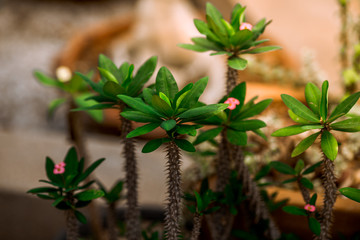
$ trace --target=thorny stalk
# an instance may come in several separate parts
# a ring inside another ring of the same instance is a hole
[[[69,209],[65,211],[66,219],[66,240],[78,240],[78,232],[79,226],[78,221],[75,215],[74,209]],[[66,196],[71,205],[74,205],[74,201],[73,194],[72,192],[68,192]]]
[[[298,178],[297,181],[298,186],[305,202],[307,205],[310,201],[310,194],[309,190],[305,187],[304,186],[301,182],[300,179],[302,178]]]
[[[198,240],[200,234],[200,230],[203,216],[198,213],[195,213],[193,220],[194,224],[193,225],[193,229],[191,235],[191,240]]]
[[[118,240],[118,228],[116,222],[116,203],[114,202],[110,204],[109,205],[107,211],[108,211],[107,218],[108,226],[108,230],[109,240]]]

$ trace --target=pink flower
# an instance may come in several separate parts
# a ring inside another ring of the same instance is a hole
[[[229,98],[223,103],[229,104],[229,106],[227,108],[231,110],[233,110],[237,107],[236,106],[240,104],[239,100],[235,98],[229,97],[231,98]]]
[[[314,212],[316,209],[317,208],[313,205],[307,204],[304,206],[304,209],[310,212]]]
[[[247,29],[251,31],[253,27],[250,23],[243,22],[243,24],[242,22],[239,28],[241,30]]]
[[[65,172],[65,168],[66,164],[64,162],[60,162],[60,163],[55,165],[53,172],[55,174],[63,174]]]

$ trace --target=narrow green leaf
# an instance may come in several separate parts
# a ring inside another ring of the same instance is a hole
[[[237,117],[236,115],[236,120],[239,120],[249,118],[259,114],[262,112],[271,104],[272,100],[273,99],[267,99],[262,101],[261,101],[250,108],[246,111],[241,112]]]
[[[207,16],[208,16],[212,19],[219,30],[219,32],[223,35],[227,34],[226,33],[226,30],[221,21],[223,18],[222,14],[210,3],[208,2],[206,5],[206,12]]]
[[[103,92],[103,85],[100,83],[96,83],[92,81],[89,77],[81,73],[77,72],[76,71],[76,75],[80,76],[84,81],[90,85],[92,89],[98,93],[102,94]]]
[[[85,93],[80,95],[79,95],[74,98],[75,104],[80,108],[85,108],[93,106],[94,106],[98,103],[95,100],[89,99],[92,95],[91,93]],[[103,121],[104,117],[103,112],[98,110],[89,110],[85,112],[94,120],[99,123]]]
[[[212,104],[208,105],[190,109],[184,112],[177,116],[178,117],[183,121],[181,122],[186,122],[191,121],[205,119],[211,116],[216,114],[221,111],[227,108],[227,104]]]
[[[127,134],[126,138],[130,138],[135,137],[142,135],[143,135],[152,131],[158,127],[159,127],[161,123],[150,123],[143,126],[139,127],[132,131],[128,134]]]
[[[293,177],[295,178],[292,178],[282,181],[281,184],[285,184],[297,181],[297,177]]]
[[[127,119],[132,121],[144,123],[153,122],[161,122],[161,119],[145,113],[138,111],[125,111],[121,113],[121,117],[122,116]]]
[[[61,202],[65,199],[65,196],[60,196],[57,198],[56,199],[52,204],[53,207],[55,207]]]
[[[181,102],[178,107],[181,108],[189,108],[193,106],[193,105],[197,103],[199,98],[204,91],[208,82],[208,77],[204,77],[193,84],[193,86],[190,90],[188,94],[186,96]]]
[[[268,164],[264,166],[263,166],[256,175],[254,179],[256,181],[257,181],[266,176],[270,172],[271,168],[272,167]]]
[[[209,140],[214,138],[221,132],[223,128],[221,127],[217,127],[219,128],[214,128],[200,133],[196,139],[193,143],[193,145],[196,145]]]
[[[294,135],[305,132],[310,130],[317,129],[321,129],[322,127],[322,125],[318,124],[313,124],[311,125],[294,125],[279,129],[272,133],[271,136],[277,137],[281,137]]]
[[[247,136],[246,132],[233,130],[231,129],[227,129],[226,132],[228,141],[233,144],[236,145],[241,146],[245,146],[247,143]]]
[[[162,92],[163,93],[170,99],[172,99],[174,98],[176,93],[179,91],[178,88],[177,84],[173,76],[169,70],[165,67],[161,67],[159,71],[156,78],[156,84],[155,82],[156,89],[158,93]]]
[[[320,105],[320,115],[323,121],[325,122],[327,120],[328,104],[328,89],[329,85],[328,81],[324,81],[322,85],[322,91]]]
[[[175,144],[181,149],[188,152],[195,152],[196,150],[194,146],[188,141],[184,139],[174,139]]]
[[[197,208],[199,212],[200,212],[204,210],[203,208],[204,208],[203,202],[201,196],[195,191],[194,190],[195,199],[196,197]]]
[[[119,84],[119,83],[115,76],[109,71],[105,69],[98,67],[98,69],[101,75],[102,76],[108,81],[115,82],[113,83]]]
[[[289,109],[288,112],[290,118],[295,122],[302,124],[309,124],[311,123],[307,120],[296,115],[293,111]]]
[[[245,11],[245,7],[242,7],[238,2],[233,8],[231,16],[231,25],[232,25],[234,29],[239,29],[240,25],[240,15]]]
[[[221,21],[227,32],[228,36],[233,36],[235,33],[235,31],[232,25],[224,19],[221,19]],[[221,51],[221,48],[220,49]]]
[[[252,48],[254,49],[247,50],[242,53],[246,54],[255,54],[267,52],[273,51],[281,49],[281,47],[277,46],[263,46],[265,47]]]
[[[266,125],[263,121],[255,119],[250,119],[252,120],[244,120],[231,122],[229,125],[230,127],[235,129],[239,131],[246,131],[255,130],[261,128],[266,127]]]
[[[114,108],[114,104],[112,103],[106,103],[104,104],[97,104],[90,106],[82,107],[74,109],[71,109],[71,111],[83,111],[96,110],[100,110]]]
[[[318,132],[311,135],[304,139],[296,146],[291,155],[291,157],[294,157],[299,155],[305,151],[307,149],[314,143],[316,139],[320,134],[320,132]]]
[[[81,224],[86,224],[87,222],[86,217],[80,212],[75,210],[74,212],[75,216],[79,222],[83,223]]]
[[[311,122],[319,122],[319,120],[318,118],[312,111],[299,101],[293,97],[289,95],[285,94],[282,94],[281,97],[287,107],[292,110],[295,114]]]
[[[347,187],[339,189],[340,193],[348,198],[352,200],[360,203],[360,189],[357,189],[349,187]]]
[[[328,120],[328,122],[333,122],[333,121],[349,112],[354,105],[355,105],[358,100],[360,96],[360,92],[358,92],[351,95],[345,99],[338,105],[336,107],[331,114]]]
[[[313,190],[314,187],[313,184],[309,179],[305,178],[301,178],[300,181],[302,185],[311,190]]]
[[[38,71],[35,71],[34,74],[36,78],[37,78],[40,83],[46,86],[56,87],[63,88],[63,86],[64,84],[57,80],[49,77],[42,73]]]
[[[295,215],[307,216],[307,214],[306,210],[299,208],[295,206],[285,206],[281,209],[286,212],[290,214]]]
[[[246,95],[246,82],[241,82],[240,84],[236,85],[230,93],[229,96],[230,97],[236,98],[241,103],[237,106],[238,110],[240,110],[244,104]],[[233,110],[232,113],[233,114],[237,114],[238,111]]]
[[[321,148],[324,153],[330,160],[334,161],[337,155],[338,151],[338,143],[334,136],[328,131],[323,131],[321,137]]]
[[[46,172],[47,176],[50,181],[55,183],[60,184],[62,183],[61,178],[57,175],[54,174],[53,171],[55,167],[55,165],[52,159],[48,157],[46,157],[46,165],[45,163]]]
[[[120,94],[124,94],[126,92],[124,88],[118,84],[114,82],[110,81],[109,81],[105,83],[103,87],[103,91],[107,96],[111,97],[111,98],[116,100],[117,99],[116,96]]]
[[[135,98],[130,97],[125,95],[117,95],[118,98],[124,102],[129,106],[134,109],[141,112],[149,114],[155,117],[164,117],[164,115],[163,115],[157,111],[152,107],[151,106],[144,103],[141,99]]]
[[[330,125],[330,127],[334,130],[346,132],[356,132],[360,131],[360,117],[356,117],[358,118],[352,118],[337,122]]]
[[[147,153],[152,152],[159,148],[163,143],[168,142],[171,140],[167,138],[161,138],[159,139],[155,139],[151,140],[145,144],[142,150],[143,153]]]
[[[238,70],[244,70],[246,68],[248,61],[245,59],[237,57],[233,57],[229,59],[228,60],[228,65],[232,68]]]
[[[104,196],[104,192],[101,190],[91,189],[89,189],[74,195],[74,197],[78,199],[80,201],[89,201]]]
[[[38,187],[40,188],[35,188],[31,189],[28,191],[27,192],[27,193],[31,193],[35,194],[40,193],[45,193],[54,192],[58,191],[58,189],[51,187]]]
[[[155,70],[157,63],[157,58],[158,57],[154,56],[146,60],[144,64],[142,64],[133,79],[129,85],[128,90],[128,94],[131,96],[136,96],[143,87],[146,82],[148,82],[148,81],[153,74]]]
[[[161,92],[159,92],[159,97],[163,100],[171,107],[172,105],[169,98],[163,93]]]
[[[148,105],[151,105],[152,96],[156,94],[154,90],[149,88],[144,88],[142,92],[144,100]]]
[[[305,170],[302,174],[302,175],[306,175],[311,173],[315,171],[317,167],[319,167],[322,163],[322,161],[320,161],[307,168]]]
[[[299,159],[296,164],[295,168],[294,169],[297,174],[298,176],[304,168],[305,165],[303,160],[301,159]]]
[[[309,217],[308,222],[310,230],[315,234],[315,235],[320,236],[321,230],[321,226],[319,222],[314,218],[313,217]]]
[[[163,121],[160,126],[162,128],[166,131],[170,131],[172,129],[176,126],[176,121],[172,119],[164,121]]]
[[[187,134],[191,136],[196,136],[197,132],[196,129],[202,127],[201,125],[192,125],[180,124],[182,125],[177,125],[176,132],[180,134]]]
[[[305,88],[305,97],[308,104],[308,105],[313,112],[319,116],[320,116],[320,108],[321,96],[321,92],[317,86],[316,86],[312,83],[308,83]]]
[[[194,19],[194,24],[197,29],[200,33],[205,35],[210,31],[206,22],[203,21],[198,19]]]
[[[296,174],[295,170],[288,165],[282,162],[278,161],[273,161],[269,163],[271,167],[272,167],[281,173],[291,175],[296,175]]]
[[[206,48],[205,48],[198,45],[188,44],[179,44],[176,46],[178,46],[185,49],[194,51],[199,52],[205,52],[211,50]]]
[[[222,50],[222,47],[215,43],[216,42],[211,41],[206,38],[196,37],[198,38],[191,38],[192,42],[196,45],[209,50],[220,51]]]
[[[153,95],[152,97],[151,104],[157,111],[168,117],[169,117],[173,116],[174,112],[174,111],[171,106],[167,102],[162,99],[157,95]]]
[[[317,198],[317,194],[315,193],[314,193],[311,198],[309,202],[309,204],[314,205],[315,206]]]
[[[245,29],[246,30],[238,31],[234,34],[234,35],[230,37],[230,43],[234,46],[241,48],[246,45],[251,41],[253,37],[253,33],[249,30]]]
[[[114,79],[110,81],[114,81],[115,83],[119,83],[121,84],[124,79],[122,77],[119,70],[113,62],[113,61],[104,55],[100,53],[99,57],[98,64],[100,68],[105,70],[109,72],[114,78]],[[100,75],[101,73],[102,77],[107,78],[106,73],[103,76],[103,74],[100,70]]]

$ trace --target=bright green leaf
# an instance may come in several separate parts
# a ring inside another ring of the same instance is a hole
[[[319,120],[318,118],[312,111],[299,101],[293,97],[289,95],[285,94],[282,94],[281,97],[287,107],[292,110],[295,114],[311,122],[319,122]]]
[[[310,130],[317,129],[321,129],[322,127],[322,125],[318,124],[313,124],[311,125],[294,125],[279,129],[272,133],[271,136],[277,137],[281,137],[294,135],[305,132]]]
[[[320,105],[320,115],[323,121],[325,122],[327,120],[328,104],[328,89],[329,85],[328,81],[324,81],[322,85],[322,91]]]
[[[320,108],[321,96],[321,92],[317,86],[316,86],[312,83],[308,83],[305,88],[305,97],[309,107],[314,113],[320,116]]]
[[[228,60],[228,65],[232,68],[238,70],[244,70],[246,68],[248,61],[245,59],[237,57],[233,57],[229,59]]]
[[[159,71],[156,78],[156,84],[155,82],[156,89],[158,93],[162,92],[163,93],[170,99],[174,99],[176,93],[179,91],[178,88],[177,84],[173,76],[169,70],[165,67],[161,67]]]
[[[290,118],[295,122],[302,124],[308,124],[311,123],[307,120],[296,115],[293,111],[289,109],[288,112]]]
[[[246,131],[255,130],[261,128],[266,127],[266,125],[263,121],[255,119],[250,119],[252,120],[244,120],[231,122],[229,125],[230,127],[235,129],[239,131]]]
[[[347,187],[339,189],[340,193],[350,199],[360,203],[360,189],[357,189],[349,187]]]
[[[338,151],[338,143],[334,136],[328,131],[323,131],[321,137],[321,148],[324,153],[330,160],[334,161],[337,155]]]
[[[360,92],[358,92],[351,95],[344,100],[334,109],[329,118],[328,122],[331,122],[344,115],[349,112],[354,105],[355,105],[358,100],[360,96]]]
[[[160,126],[162,128],[166,131],[170,131],[172,129],[176,126],[176,121],[172,119],[164,121],[163,121]]]
[[[305,151],[307,149],[314,143],[316,139],[320,134],[320,132],[318,132],[311,135],[304,139],[296,146],[291,155],[291,157],[294,157],[299,155]]]
[[[135,137],[142,135],[143,135],[152,131],[158,127],[159,127],[161,123],[150,123],[143,126],[139,127],[132,131],[128,134],[127,134],[126,138],[130,138]]]
[[[360,117],[356,117],[358,118],[352,118],[337,122],[330,125],[330,127],[334,130],[346,132],[356,132],[360,131]]]

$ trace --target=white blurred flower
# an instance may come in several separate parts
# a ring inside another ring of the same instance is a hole
[[[56,69],[56,74],[55,72],[57,79],[61,82],[66,82],[70,81],[72,77],[72,73],[69,67],[63,66],[61,66]]]

